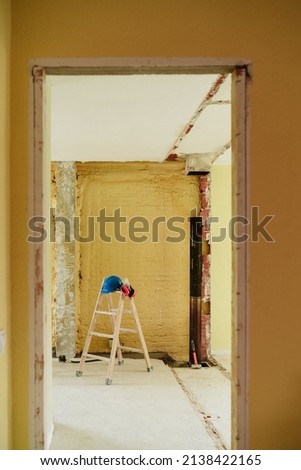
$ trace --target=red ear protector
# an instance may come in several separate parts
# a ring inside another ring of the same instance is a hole
[[[121,286],[121,290],[124,296],[129,296],[127,297],[131,298],[135,296],[135,290],[131,287],[133,286],[128,286],[124,284]]]

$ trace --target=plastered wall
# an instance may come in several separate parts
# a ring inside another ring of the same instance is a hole
[[[12,100],[11,115],[11,173],[10,188],[12,200],[11,219],[12,306],[13,432],[13,444],[15,448],[29,448],[28,348],[29,333],[28,288],[27,204],[29,191],[29,61],[37,58],[145,56],[216,57],[247,57],[252,61],[251,110],[248,174],[250,185],[249,204],[260,206],[260,215],[275,214],[269,228],[276,242],[268,244],[261,236],[250,243],[248,283],[249,287],[248,402],[248,420],[247,439],[249,448],[301,448],[300,426],[301,418],[300,396],[301,392],[300,331],[301,327],[299,285],[301,266],[300,235],[300,205],[299,196],[301,163],[300,156],[300,77],[301,69],[300,2],[295,0],[254,0],[247,2],[236,0],[203,2],[198,0],[129,0],[125,2],[121,0],[63,0],[56,2],[33,0],[12,0],[12,50],[11,73]]]
[[[54,166],[55,170],[56,189],[55,200],[54,224],[55,228],[55,257],[56,269],[53,285],[55,282],[55,312],[56,320],[55,324],[56,330],[56,356],[64,355],[68,359],[73,358],[75,354],[76,322],[75,294],[76,284],[76,243],[74,239],[74,226],[73,222],[75,214],[76,188],[76,167],[75,162],[55,162]]]
[[[0,352],[0,421],[1,425],[0,438],[0,449],[6,449],[11,447],[11,398],[10,361],[10,329],[9,272],[9,187],[8,183],[9,179],[9,134],[10,130],[9,119],[10,101],[9,97],[10,91],[9,83],[10,69],[10,2],[6,0],[1,0],[0,3],[0,106],[0,216],[1,220],[0,229],[0,296],[1,300],[0,319],[0,330],[4,330],[5,334],[5,345],[4,352]]]
[[[179,360],[188,360],[189,330],[189,219],[190,211],[199,209],[199,189],[197,176],[186,177],[183,162],[170,162],[166,163],[98,163],[77,164],[77,213],[80,217],[81,236],[87,240],[78,244],[80,280],[77,307],[78,324],[77,351],[82,350],[98,293],[103,278],[112,274],[123,278],[127,277],[137,292],[135,300],[149,352],[164,352]],[[95,340],[91,349],[95,351],[108,350],[108,340]],[[121,336],[121,341],[130,346],[139,347],[136,335]],[[98,329],[109,332],[111,329],[105,316]]]

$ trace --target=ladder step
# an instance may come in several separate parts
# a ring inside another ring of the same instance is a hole
[[[120,346],[119,348],[125,351],[138,352],[143,353],[143,350],[138,348],[127,347],[125,346]]]
[[[118,309],[113,309],[109,311],[99,310],[95,310],[94,313],[97,314],[115,315],[117,315],[118,311]],[[131,314],[133,313],[132,310],[128,309],[123,309],[123,313]]]
[[[138,331],[139,330],[128,328],[120,328],[120,332],[123,333],[136,333],[137,335]]]
[[[95,310],[94,313],[99,314],[111,315],[115,315],[117,314],[117,310],[115,309],[110,310],[112,311]]]
[[[110,358],[102,356],[99,356],[91,353],[87,353],[86,356],[86,357],[93,358],[100,361],[105,361],[109,362],[110,360]]]
[[[95,332],[90,332],[89,335],[93,336],[102,337],[106,338],[113,339],[114,335],[113,334],[109,334],[97,332],[93,331]]]

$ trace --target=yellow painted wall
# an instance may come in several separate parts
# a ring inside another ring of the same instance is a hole
[[[9,83],[10,69],[10,1],[6,0],[1,0],[0,3],[0,106],[0,217],[1,221],[0,228],[0,296],[1,300],[0,319],[0,330],[4,330],[6,338],[4,352],[0,353],[0,421],[1,425],[0,436],[0,449],[4,449],[11,448],[11,392],[10,369],[11,365],[10,354],[10,304],[9,299],[10,295],[9,254],[9,151],[9,137],[10,127],[9,123],[10,91]]]
[[[58,2],[35,0],[12,0],[12,84],[11,184],[12,210],[11,259],[13,271],[12,283],[13,401],[14,448],[28,447],[28,295],[28,248],[26,244],[27,228],[29,118],[29,60],[38,57],[157,56],[249,57],[253,64],[251,106],[250,155],[249,170],[251,204],[260,206],[260,215],[276,214],[270,228],[276,243],[267,243],[262,239],[250,245],[250,272],[248,277],[250,290],[250,328],[248,393],[249,401],[248,447],[253,448],[301,448],[300,426],[301,366],[299,347],[301,327],[299,285],[301,267],[299,191],[301,170],[299,128],[300,124],[300,79],[301,67],[300,2],[295,0],[252,0],[248,2],[237,0],[203,2],[199,0],[86,0],[62,0]]]
[[[231,303],[232,291],[231,278],[232,262],[231,258],[232,246],[228,228],[231,215],[232,196],[231,177],[231,165],[213,165],[211,171],[211,213],[212,217],[217,217],[218,221],[212,222],[211,227],[211,234],[212,238],[211,247],[211,348],[212,352],[222,352],[231,350]],[[225,227],[227,231],[225,237],[223,234]]]
[[[189,328],[189,215],[194,209],[199,210],[199,178],[195,176],[186,177],[184,162],[169,162],[167,163],[89,163],[77,165],[78,176],[77,183],[78,189],[77,200],[83,238],[89,235],[94,241],[78,244],[80,260],[80,286],[78,300],[78,351],[82,351],[100,285],[103,278],[112,274],[123,278],[127,277],[137,292],[135,301],[149,352],[164,352],[178,360],[188,361]],[[137,335],[122,335],[120,340],[128,346],[139,347]],[[93,352],[108,350],[108,340],[95,340],[91,344]],[[115,217],[116,223],[96,221],[100,212],[104,207],[106,217]],[[104,315],[98,331],[112,331],[107,319]],[[94,224],[94,231],[88,229],[89,216]],[[123,217],[122,221],[117,222],[117,216]],[[107,237],[112,239],[106,243]]]

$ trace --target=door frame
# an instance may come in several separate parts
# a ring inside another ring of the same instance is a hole
[[[30,63],[31,101],[30,114],[29,218],[36,216],[44,216],[48,221],[50,202],[47,188],[50,180],[49,171],[50,164],[47,160],[47,149],[45,143],[47,137],[46,124],[46,75],[116,75],[139,74],[179,74],[232,73],[232,147],[233,151],[232,178],[232,215],[238,215],[249,219],[249,113],[250,63],[248,59],[232,58],[170,58],[106,58],[84,59],[39,59]],[[29,386],[30,404],[29,435],[32,449],[48,449],[51,441],[51,424],[47,415],[47,375],[51,370],[51,348],[47,348],[47,330],[50,320],[47,313],[47,296],[45,290],[50,268],[47,264],[49,245],[43,242],[29,244],[29,285],[30,357],[30,382]],[[249,242],[244,242],[232,246],[233,261],[232,278],[232,389],[231,397],[232,413],[231,448],[236,449],[247,449],[249,444],[248,432],[249,426],[248,408],[249,348],[249,296],[247,283],[249,268]]]

